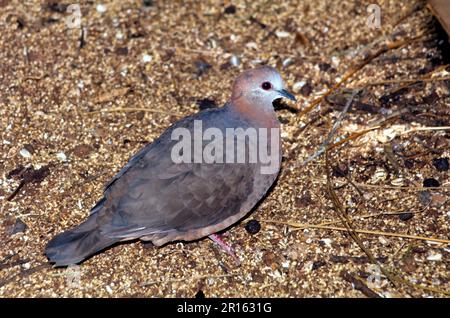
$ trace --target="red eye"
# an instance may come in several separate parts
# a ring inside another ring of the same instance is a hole
[[[270,90],[272,87],[271,83],[269,82],[263,82],[261,86],[264,90]]]

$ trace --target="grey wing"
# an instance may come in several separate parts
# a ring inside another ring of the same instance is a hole
[[[181,233],[203,228],[221,223],[227,218],[240,212],[241,206],[252,192],[254,180],[256,165],[216,163],[212,164],[174,164],[167,151],[159,151],[158,148],[167,149],[167,145],[162,145],[146,153],[118,179],[114,183],[107,191],[105,205],[109,207],[109,222],[104,222],[100,230],[108,236],[118,238],[132,238],[155,234],[161,234],[173,232]]]
[[[170,138],[168,137],[172,130],[178,126],[181,126],[186,123],[190,123],[191,121],[196,115],[187,116],[170,127],[156,140],[152,143],[147,145],[133,156],[130,159],[124,167],[106,184],[104,190],[105,192],[119,179],[126,173],[129,169],[137,164],[146,157],[151,157],[155,158],[163,149],[162,144],[166,143]],[[92,208],[91,212],[94,213],[98,204]]]
[[[154,145],[153,144],[149,144],[133,156],[130,159],[127,163],[119,172],[114,175],[112,179],[107,182],[104,188],[105,195],[109,190],[109,188],[127,172],[129,168],[133,167],[135,165],[141,160],[142,160],[147,153],[151,152],[152,149]],[[101,210],[105,203],[107,197],[103,197],[102,199],[98,201],[96,205],[92,207],[90,213],[92,214],[96,213]]]

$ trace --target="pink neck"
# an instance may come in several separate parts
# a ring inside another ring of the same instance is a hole
[[[232,99],[229,104],[231,109],[236,112],[241,116],[254,123],[255,127],[276,128],[280,128],[280,123],[273,108],[268,107],[258,106],[253,105],[241,96],[241,97],[236,99]]]

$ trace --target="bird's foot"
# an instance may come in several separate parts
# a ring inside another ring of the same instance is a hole
[[[228,254],[234,259],[237,265],[240,265],[240,261],[238,257],[236,255],[234,250],[232,246],[227,243],[220,234],[212,234],[208,237],[213,241]]]

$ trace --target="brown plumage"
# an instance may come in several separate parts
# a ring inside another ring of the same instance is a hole
[[[188,241],[198,239],[220,231],[235,223],[247,214],[265,194],[277,177],[281,160],[281,146],[274,174],[261,174],[261,162],[249,163],[202,163],[174,163],[170,152],[178,141],[170,138],[175,128],[185,127],[193,134],[195,119],[202,122],[203,130],[213,127],[225,133],[226,128],[278,128],[279,124],[272,106],[273,99],[283,97],[294,98],[283,89],[283,85],[280,75],[271,67],[262,67],[245,72],[238,77],[233,87],[232,98],[223,108],[209,109],[182,119],[166,130],[160,137],[137,153],[105,187],[104,196],[92,210],[87,220],[76,227],[58,235],[49,242],[45,252],[50,261],[57,266],[63,266],[80,262],[95,253],[117,242],[139,238],[159,246],[171,241],[180,240]],[[266,82],[272,83],[271,89],[262,89],[261,85]],[[249,141],[246,140],[248,156]],[[202,141],[204,147],[208,142]]]

